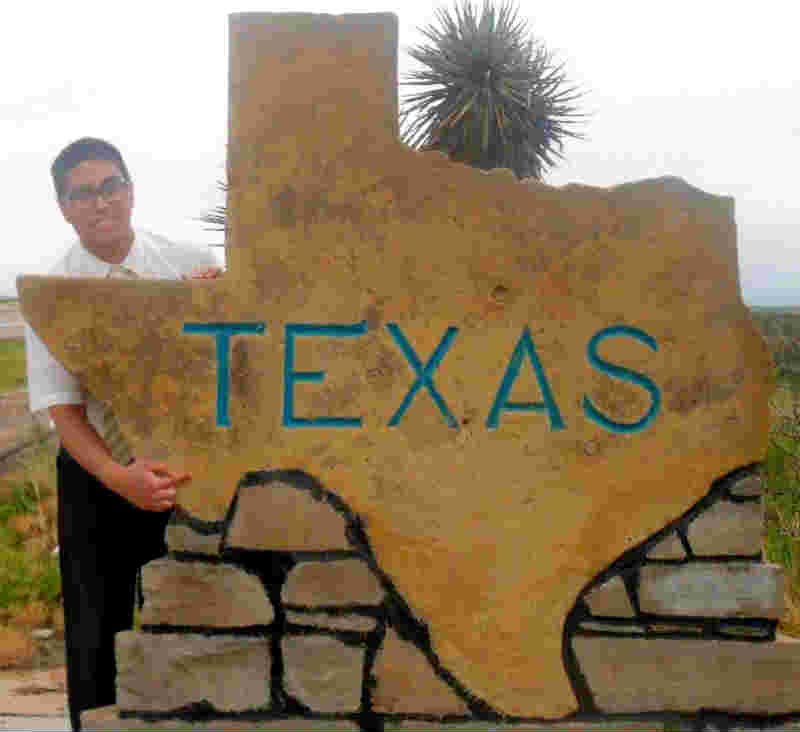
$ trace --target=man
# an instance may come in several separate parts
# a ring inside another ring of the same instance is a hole
[[[68,702],[73,730],[80,730],[80,714],[84,710],[116,703],[115,633],[132,627],[137,576],[143,564],[166,553],[164,533],[176,497],[176,486],[191,476],[173,474],[166,465],[129,456],[115,419],[107,407],[82,390],[76,379],[56,361],[35,333],[26,324],[27,373],[31,412],[48,409],[61,441],[57,459],[59,551],[65,621]],[[94,277],[120,276],[170,279],[219,276],[220,270],[209,250],[176,245],[130,226],[134,200],[132,180],[118,149],[101,139],[83,138],[67,146],[54,160],[51,171],[60,210],[80,239],[51,270],[50,275]]]

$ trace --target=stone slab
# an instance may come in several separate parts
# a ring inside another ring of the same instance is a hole
[[[611,187],[523,185],[504,172],[492,175],[408,148],[397,139],[397,16],[245,13],[231,16],[227,273],[217,280],[167,281],[21,277],[17,286],[23,314],[57,357],[92,394],[109,401],[137,455],[159,455],[175,471],[188,470],[195,477],[179,489],[178,503],[200,520],[221,520],[243,475],[266,468],[306,470],[362,518],[375,559],[429,633],[440,662],[464,685],[504,714],[561,718],[577,707],[561,656],[563,622],[583,586],[618,557],[685,513],[720,476],[763,458],[767,446],[773,361],[740,296],[733,201],[669,177]],[[217,415],[219,371],[214,334],[184,333],[185,324],[262,323],[264,332],[229,337],[229,427]],[[427,386],[419,389],[394,423],[416,379],[415,363],[427,363],[437,351],[442,363],[429,375],[448,410],[439,409]],[[359,427],[295,429],[298,419],[361,419]],[[515,412],[508,404],[545,404],[548,411]],[[291,329],[304,325],[345,325],[344,331]],[[511,365],[515,350],[521,357],[518,379]],[[322,372],[321,384],[296,375]]]
[[[682,639],[662,639],[574,637],[573,644],[581,670],[585,676],[599,709],[605,713],[624,713],[654,711],[694,712],[704,708],[746,714],[784,714],[800,712],[800,700],[796,691],[800,686],[800,647],[792,644]]]
[[[292,551],[352,550],[345,534],[345,519],[328,504],[315,499],[310,492],[282,481],[273,481],[265,485],[248,485],[240,487],[237,505],[226,541],[226,546],[233,548]]]
[[[683,559],[687,557],[681,541],[676,533],[672,533],[656,544],[647,552],[647,559]]]
[[[372,707],[375,712],[390,714],[429,714],[441,717],[448,715],[469,715],[469,709],[465,702],[453,691],[447,683],[437,676],[428,661],[417,647],[400,639],[394,630],[389,629],[377,654],[372,672],[377,681],[372,696]]]
[[[204,534],[194,530],[190,527],[185,525],[169,523],[166,530],[166,541],[169,551],[182,552],[188,552],[212,555],[218,555],[222,534]]]
[[[760,502],[735,503],[727,501],[719,501],[700,514],[688,525],[687,538],[695,556],[736,555],[756,555],[761,553],[762,513]]]
[[[335,630],[349,630],[361,632],[368,632],[376,628],[377,620],[372,617],[357,614],[337,615],[328,613],[300,612],[288,610],[286,614],[287,622],[296,624],[320,627]]]
[[[265,589],[258,577],[232,565],[178,561],[165,558],[149,562],[142,570],[142,587],[145,600],[140,618],[143,624],[221,627],[237,627],[270,624],[274,618],[274,611]]]
[[[406,732],[500,732],[507,730],[511,732],[662,732],[664,726],[662,722],[646,721],[629,721],[616,719],[612,721],[584,722],[552,722],[542,723],[522,722],[518,723],[456,722],[439,723],[435,722],[410,720],[394,724],[388,720],[384,728],[385,732],[401,731]]]
[[[606,582],[590,591],[584,598],[588,605],[593,616],[598,617],[633,617],[634,613],[623,581],[619,576],[615,576]]]
[[[269,641],[265,639],[224,636],[204,636],[196,634],[152,634],[133,631],[124,631],[116,635],[117,683],[117,705],[120,710],[135,712],[168,712],[181,707],[206,700],[218,711],[242,711],[269,707],[270,696],[270,660]]]
[[[319,635],[286,636],[281,640],[284,662],[284,690],[316,713],[348,713],[360,710],[364,668],[365,649],[347,645],[332,637]]]
[[[354,605],[377,605],[382,601],[384,593],[377,578],[364,561],[357,559],[345,559],[336,561],[316,562],[299,562],[289,573],[282,591],[282,599],[285,604],[310,607],[319,606]]]
[[[642,567],[640,573],[639,601],[642,612],[665,615],[681,615],[711,617],[745,617],[778,619],[783,615],[784,601],[784,569],[781,565],[758,562],[723,562],[692,563],[675,567],[652,565]]]
[[[196,730],[212,732],[256,732],[260,731],[289,732],[359,732],[360,727],[356,723],[346,720],[318,720],[298,717],[272,720],[250,721],[229,719],[200,722],[189,722],[181,720],[165,720],[153,721],[128,718],[120,720],[118,707],[113,705],[83,712],[81,716],[81,727],[87,732],[118,732],[132,730],[172,730],[176,732],[192,732]]]

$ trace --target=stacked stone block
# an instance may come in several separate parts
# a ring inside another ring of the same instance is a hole
[[[565,625],[565,664],[580,704],[579,714],[558,722],[502,718],[442,669],[429,643],[425,625],[415,618],[374,560],[363,525],[347,506],[308,476],[297,471],[249,474],[242,483],[225,520],[211,525],[178,514],[168,528],[169,555],[144,567],[141,630],[117,634],[118,707],[84,714],[87,729],[180,729],[183,723],[194,729],[359,730],[473,729],[491,722],[496,729],[575,729],[661,730],[662,719],[688,724],[714,707],[725,721],[797,712],[795,672],[800,645],[775,643],[775,627],[782,612],[783,578],[779,567],[761,562],[760,482],[756,473],[744,470],[720,480],[690,512],[620,558],[581,593]]]

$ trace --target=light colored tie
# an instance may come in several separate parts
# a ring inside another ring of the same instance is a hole
[[[133,458],[130,446],[122,433],[118,420],[108,404],[104,404],[102,421],[105,441],[111,452],[113,458],[122,465],[127,465]],[[107,277],[116,278],[135,279],[139,276],[130,269],[116,265],[112,265]]]

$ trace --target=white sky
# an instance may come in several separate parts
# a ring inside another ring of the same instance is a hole
[[[664,3],[619,0],[546,3],[519,0],[519,8],[534,33],[564,64],[570,81],[586,90],[581,109],[593,115],[582,128],[588,140],[567,142],[566,160],[544,179],[555,186],[573,181],[602,187],[653,176],[676,175],[709,192],[735,196],[740,270],[744,300],[750,304],[800,305],[800,189],[795,168],[800,160],[800,71],[796,38],[800,10],[785,0],[733,3],[728,0],[674,0]],[[400,22],[400,76],[411,67],[404,49],[422,41],[415,29],[433,21],[432,4],[424,0],[392,4],[383,0],[302,0],[296,3],[186,2],[171,0],[114,3],[76,0],[61,4],[14,3],[3,11],[0,45],[3,96],[0,102],[0,200],[5,222],[0,257],[0,295],[15,294],[14,280],[19,273],[44,273],[75,236],[55,205],[48,167],[62,146],[85,135],[107,138],[120,148],[137,186],[133,224],[177,240],[219,244],[221,237],[193,219],[221,201],[215,184],[223,176],[227,125],[228,13],[245,11],[396,12]]]

